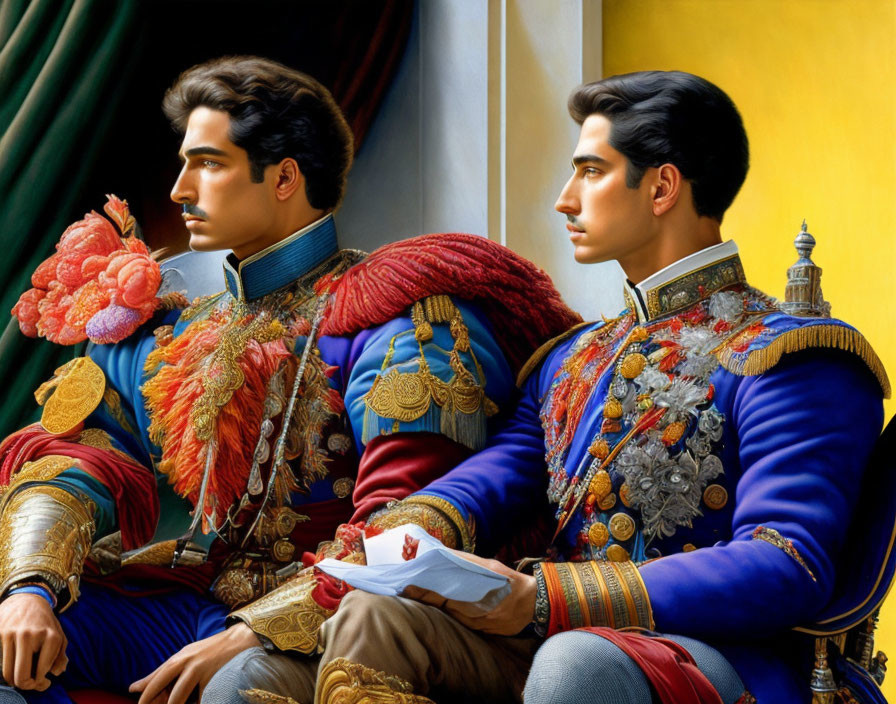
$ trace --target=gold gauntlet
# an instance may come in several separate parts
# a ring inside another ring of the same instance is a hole
[[[65,603],[63,610],[79,597],[79,580],[91,543],[95,528],[93,517],[95,507],[58,487],[46,485],[35,485],[7,491],[0,516],[0,595],[19,582],[38,580],[45,582]]]
[[[474,552],[475,542],[473,526],[465,520],[459,510],[449,502],[437,497],[425,495],[415,495],[398,502],[390,503],[385,509],[373,515],[368,522],[368,526],[386,530],[408,523],[418,525],[449,548],[461,549],[466,552]]]
[[[579,627],[600,626],[615,628],[634,627],[653,629],[652,611],[646,588],[634,563],[599,560],[586,562],[541,562],[536,567],[536,584],[540,593],[536,597],[536,622],[543,624],[547,615],[547,635]],[[546,595],[550,615],[537,612]]]
[[[317,585],[313,568],[306,568],[294,579],[282,585],[261,598],[231,613],[230,617],[242,620],[257,634],[267,639],[280,650],[295,650],[307,654],[314,653],[317,648],[319,631],[325,620],[334,614],[334,610],[325,609],[313,599],[312,593]]]

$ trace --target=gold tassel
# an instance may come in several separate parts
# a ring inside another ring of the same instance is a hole
[[[827,348],[838,349],[855,354],[863,360],[880,384],[884,398],[890,398],[891,390],[890,383],[882,362],[866,339],[857,330],[837,325],[812,325],[785,332],[779,336],[764,348],[748,354],[745,359],[738,360],[729,346],[719,352],[719,362],[729,372],[742,376],[752,376],[762,374],[777,364],[783,354],[795,353],[809,348]]]

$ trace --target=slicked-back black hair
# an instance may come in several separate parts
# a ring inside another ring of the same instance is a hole
[[[167,118],[180,133],[184,133],[191,111],[202,106],[227,112],[231,120],[229,139],[248,153],[252,180],[262,182],[265,167],[290,157],[295,159],[306,183],[306,195],[312,207],[326,210],[337,206],[343,195],[347,173],[353,159],[353,136],[338,106],[329,91],[312,77],[271,60],[252,56],[228,56],[194,66],[183,73],[164,96],[163,109]]]
[[[697,214],[721,220],[743,183],[749,166],[748,141],[739,112],[727,94],[707,80],[685,72],[646,71],[614,76],[600,81],[581,85],[569,96],[568,107],[571,115],[580,125],[591,114],[601,114],[611,122],[609,144],[628,159],[627,186],[634,188],[639,185],[646,169],[669,163],[674,164],[691,184]]]

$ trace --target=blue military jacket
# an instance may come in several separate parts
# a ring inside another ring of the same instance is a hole
[[[735,247],[721,244],[693,268],[678,262],[679,274],[658,284],[627,289],[629,307],[618,318],[585,325],[535,356],[515,415],[482,451],[421,492],[449,501],[475,525],[479,549],[493,550],[524,529],[546,497],[553,518],[545,554],[552,561],[634,561],[649,599],[657,630],[704,639],[726,654],[758,701],[805,701],[808,694],[812,642],[790,630],[814,622],[831,599],[841,553],[861,546],[844,545],[868,459],[882,424],[882,398],[890,389],[879,359],[855,329],[830,318],[799,318],[782,314],[771,299],[746,285]]]

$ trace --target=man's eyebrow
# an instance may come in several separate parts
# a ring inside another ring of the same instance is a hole
[[[209,146],[197,146],[186,150],[183,154],[179,155],[183,161],[186,157],[203,156],[228,156],[227,152],[217,148]]]
[[[586,154],[582,155],[573,156],[572,163],[574,167],[587,163],[597,164],[605,167],[610,166],[610,162],[603,158],[593,154]]]

